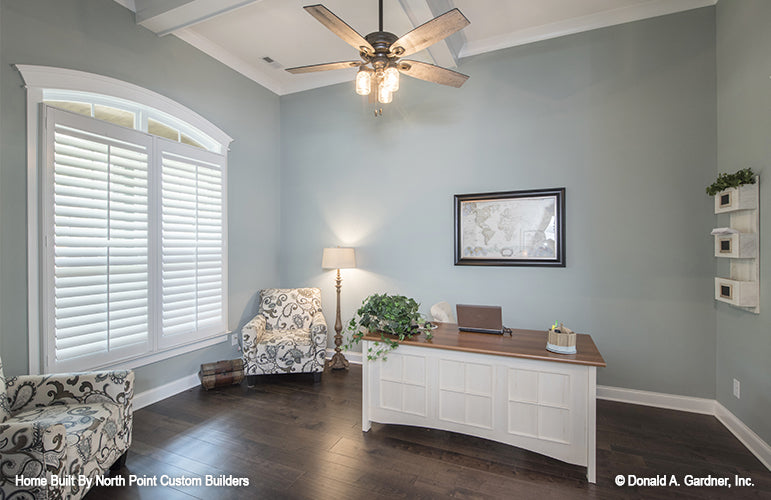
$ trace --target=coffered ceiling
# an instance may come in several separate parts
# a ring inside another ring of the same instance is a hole
[[[283,68],[355,59],[355,51],[303,10],[302,6],[320,2],[364,36],[378,29],[378,0],[114,0],[135,13],[137,23],[161,36],[176,36],[274,92],[281,95],[353,80],[356,70],[352,69],[294,75],[286,72]],[[472,22],[468,27],[410,58],[450,68],[455,68],[460,58],[565,35],[715,4],[717,0],[384,0],[384,30],[400,36],[436,16],[456,7]]]

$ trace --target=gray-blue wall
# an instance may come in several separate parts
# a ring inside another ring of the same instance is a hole
[[[132,83],[165,95],[201,114],[234,138],[229,155],[228,190],[229,240],[229,324],[234,330],[247,321],[256,308],[253,297],[257,289],[278,283],[279,143],[279,100],[276,95],[171,35],[162,38],[135,24],[133,13],[110,0],[1,0],[0,35],[0,101],[2,108],[0,124],[0,350],[7,375],[25,373],[27,369],[26,202],[26,95],[20,74],[8,66],[15,63],[57,66],[105,75]],[[199,363],[238,357],[229,342],[137,369],[136,391],[140,392],[197,372]]]
[[[717,4],[717,62],[718,172],[733,172],[741,168],[750,167],[760,174],[761,238],[760,270],[761,274],[760,299],[760,315],[751,314],[724,304],[717,305],[717,399],[768,443],[771,443],[771,289],[768,279],[771,271],[771,254],[768,250],[771,222],[768,210],[771,199],[771,125],[771,21],[771,2],[761,0],[721,1]],[[734,377],[741,382],[741,399],[733,398],[732,383]]]
[[[280,98],[171,36],[160,38],[135,24],[132,13],[109,0],[0,0],[0,349],[8,375],[27,370],[25,91],[12,63],[51,65],[103,74],[154,90],[190,107],[233,136],[229,171],[230,327],[236,329],[253,315],[255,291],[276,284],[321,286],[329,325],[334,321],[333,273],[320,268],[321,248],[340,244],[356,246],[359,269],[343,271],[343,315],[347,320],[366,295],[380,291],[407,293],[428,307],[438,300],[501,304],[509,326],[540,329],[557,319],[594,337],[609,366],[599,372],[600,384],[711,398],[715,397],[767,441],[771,441],[768,410],[771,405],[771,347],[768,280],[762,282],[760,317],[712,301],[712,277],[716,271],[709,232],[716,222],[703,189],[717,173],[751,166],[762,173],[770,155],[771,100],[768,80],[771,6],[763,0],[721,1],[717,6],[556,39],[465,59],[459,69],[472,77],[463,89],[455,90],[405,78],[393,104],[377,120],[348,83]],[[567,265],[566,269],[453,267],[452,194],[563,186],[567,188]],[[139,392],[193,373],[201,362],[238,356],[228,345],[221,345],[137,369]],[[742,400],[731,396],[731,378],[742,381]],[[768,182],[761,183],[761,205],[768,199]],[[760,269],[771,269],[765,252]],[[761,219],[763,234],[769,234],[769,223]]]
[[[502,305],[506,326],[544,330],[556,320],[593,337],[609,366],[598,371],[599,384],[710,398],[715,398],[715,313],[712,298],[711,201],[703,192],[714,176],[716,159],[715,46],[714,8],[705,8],[494,52],[461,60],[459,71],[472,76],[461,90],[405,78],[392,103],[377,120],[348,83],[281,97],[281,213],[282,285],[320,285],[329,323],[334,321],[333,272],[320,269],[321,248],[340,244],[356,247],[359,269],[343,271],[343,316],[349,319],[363,298],[374,292],[398,292],[418,299],[425,313],[437,301]],[[457,267],[453,265],[453,194],[560,187],[566,187],[567,267],[563,269],[511,267]]]

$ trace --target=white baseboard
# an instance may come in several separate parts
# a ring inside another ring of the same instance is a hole
[[[771,446],[767,443],[724,406],[715,400],[709,399],[606,386],[597,385],[597,398],[605,400],[684,411],[715,416],[747,449],[761,461],[765,467],[771,470]],[[201,384],[196,373],[160,386],[134,395],[133,408],[137,410]],[[343,353],[348,361],[353,364],[362,364],[362,352],[343,351]],[[327,357],[331,358],[335,349],[327,348]]]
[[[597,398],[600,399],[677,410],[703,414],[715,415],[715,400],[710,399],[676,395],[615,387],[598,385],[597,388]]]
[[[193,374],[154,388],[135,394],[133,400],[133,409],[137,410],[192,388],[201,384],[197,374]]]
[[[771,446],[767,443],[748,427],[736,416],[716,400],[629,389],[597,385],[597,398],[600,399],[684,411],[715,416],[751,453],[756,456],[767,469],[771,470]]]
[[[140,409],[194,387],[200,385],[200,381],[197,374],[192,374],[155,388],[150,389],[134,395],[133,404],[134,411]],[[362,365],[362,356],[361,352],[347,351],[342,351],[346,358],[351,364]],[[334,353],[334,348],[327,348],[327,359],[330,359]]]
[[[735,437],[763,463],[767,469],[771,470],[771,446],[762,439],[753,431],[748,427],[737,417],[720,403],[715,400],[715,417],[727,428],[733,433]]]

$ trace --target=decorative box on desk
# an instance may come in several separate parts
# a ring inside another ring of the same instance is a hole
[[[240,384],[244,378],[243,358],[231,360],[224,360],[213,363],[202,364],[198,373],[202,386],[207,390],[217,387]]]

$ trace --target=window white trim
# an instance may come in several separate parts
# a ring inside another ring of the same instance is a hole
[[[134,129],[144,132],[148,132],[148,118],[176,129],[180,133],[186,135],[197,142],[206,149],[215,153],[221,153],[226,147],[214,138],[186,122],[155,108],[121,98],[88,92],[56,89],[43,89],[43,102],[56,101],[74,101],[86,103],[93,105],[103,105],[128,111],[134,114]]]
[[[44,157],[41,151],[41,115],[40,104],[44,99],[44,90],[56,89],[94,93],[131,101],[153,108],[187,123],[216,140],[222,145],[221,153],[226,157],[232,137],[192,110],[162,95],[135,85],[105,76],[79,71],[52,67],[16,64],[15,68],[20,71],[27,90],[27,264],[28,345],[28,370],[30,374],[40,374],[44,365],[42,344],[41,279],[40,267],[41,257],[40,240],[42,236],[40,220],[41,210],[41,192],[39,159]],[[130,365],[134,367],[158,361],[165,356],[175,355],[226,340],[226,335],[214,339],[132,361]],[[227,188],[222,206],[227,207]],[[223,274],[227,280],[227,266]]]
[[[50,89],[78,91],[105,95],[138,103],[160,111],[192,126],[211,137],[226,148],[221,152],[226,151],[228,146],[233,139],[227,134],[202,116],[188,108],[160,94],[127,82],[104,76],[80,71],[53,67],[16,64],[15,68],[19,70],[28,89]]]

